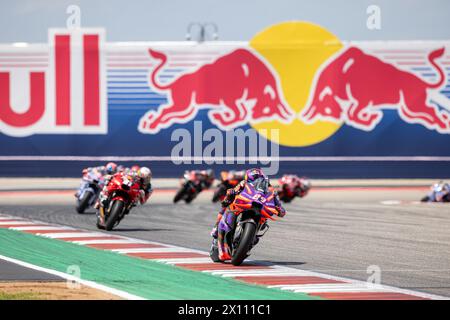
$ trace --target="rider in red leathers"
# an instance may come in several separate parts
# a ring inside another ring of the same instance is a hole
[[[109,193],[107,186],[110,180],[115,176],[119,175],[123,176],[127,176],[131,180],[135,180],[139,183],[140,187],[140,196],[138,200],[141,205],[145,204],[151,195],[153,191],[151,183],[152,173],[150,169],[146,167],[142,167],[137,170],[137,172],[132,171],[124,172],[119,172],[114,175],[110,177],[110,179],[106,182],[104,187],[100,194],[99,198],[94,208],[99,209],[101,203],[102,207],[106,207],[108,203]]]

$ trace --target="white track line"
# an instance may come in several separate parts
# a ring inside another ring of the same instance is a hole
[[[16,221],[0,221],[0,226],[3,225],[32,225],[37,223],[32,222],[24,221],[26,220],[20,221],[14,220]]]
[[[80,245],[100,244],[130,244],[137,243],[139,242],[135,242],[128,240],[130,239],[100,239],[98,240],[84,240],[70,241],[66,241],[68,242]],[[104,238],[107,235],[103,235]]]
[[[132,253],[164,253],[177,252],[181,252],[192,253],[192,251],[188,251],[188,249],[182,248],[180,247],[176,248],[170,247],[166,247],[168,248],[136,248],[116,249],[110,249],[111,251],[125,254]]]
[[[160,259],[155,259],[155,261],[168,264],[202,264],[206,263],[211,262],[211,259],[208,257],[204,258],[180,258]]]
[[[269,276],[311,276],[310,272],[305,272],[301,270],[295,271],[280,271],[275,269],[269,270],[264,270],[257,269],[253,270],[245,270],[235,271],[231,270],[210,272],[215,275],[220,275],[224,277],[234,277],[255,276],[262,276],[260,277]]]
[[[43,234],[37,233],[36,235],[42,236],[54,239],[74,238],[81,238],[98,237],[103,236],[105,235],[101,233],[87,232],[62,232],[60,233]]]
[[[330,284],[320,284],[292,285],[279,285],[267,286],[270,288],[279,288],[277,289],[292,291],[305,293],[318,292],[316,293],[333,292],[387,292],[383,288],[377,287],[371,287],[367,285],[359,285],[351,283],[337,284],[332,283]]]
[[[120,297],[125,299],[132,300],[145,300],[144,298],[113,288],[108,287],[104,285],[91,281],[81,279],[69,274],[37,266],[26,262],[0,255],[0,259],[20,265],[24,267],[43,272],[58,276],[64,279],[77,282],[83,285],[103,291]]]
[[[66,228],[51,226],[28,226],[26,227],[10,227],[9,229],[20,231],[29,231],[33,230],[37,231],[46,230],[62,230],[60,231],[69,230],[76,230],[72,228]]]

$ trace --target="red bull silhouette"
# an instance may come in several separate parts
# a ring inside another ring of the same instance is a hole
[[[167,62],[167,56],[163,53],[150,49],[149,54],[160,62],[150,75],[150,81],[153,88],[161,92],[169,94],[168,103],[159,107],[157,111],[151,110],[140,119],[139,130],[145,133],[157,133],[160,129],[168,127],[175,123],[185,123],[194,119],[200,108],[211,108],[208,114],[210,121],[222,129],[231,129],[246,124],[250,121],[255,122],[276,119],[283,122],[293,121],[294,114],[285,102],[275,73],[262,60],[249,50],[243,49],[238,49],[221,57],[209,64],[205,64],[195,71],[181,76],[170,84],[164,85],[157,82],[157,75]]]
[[[428,128],[443,133],[450,133],[450,118],[448,110],[442,110],[431,102],[431,96],[435,97],[439,88],[446,83],[445,73],[435,61],[443,56],[445,48],[440,48],[429,53],[428,60],[438,74],[438,79],[436,83],[429,83],[421,79],[414,74],[400,69],[391,64],[382,61],[377,57],[364,53],[360,48],[350,47],[340,54],[323,69],[317,77],[316,84],[312,97],[305,110],[301,112],[300,117],[307,123],[322,119],[345,123],[356,128],[368,131],[372,130],[381,120],[383,115],[382,109],[397,108],[401,118],[408,123],[418,123]],[[441,97],[440,101],[444,100],[443,108],[450,108],[450,103]]]

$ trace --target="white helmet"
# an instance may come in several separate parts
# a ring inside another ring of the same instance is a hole
[[[142,179],[143,179],[144,182],[149,183],[152,177],[152,174],[151,170],[147,167],[141,167],[138,172],[138,176]]]

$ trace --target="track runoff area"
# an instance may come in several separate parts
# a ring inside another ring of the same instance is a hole
[[[101,232],[95,228],[95,216],[92,210],[80,215],[75,212],[73,190],[48,190],[0,191],[0,258],[25,267],[42,271],[104,291],[124,299],[273,300],[337,299],[342,300],[391,299],[447,299],[450,295],[450,279],[448,267],[450,262],[448,230],[450,226],[447,207],[443,204],[423,204],[417,201],[428,190],[425,186],[385,187],[375,185],[362,187],[341,185],[333,187],[317,187],[304,199],[298,199],[286,206],[288,213],[285,219],[271,223],[271,228],[254,250],[250,259],[240,266],[212,262],[209,258],[210,233],[219,205],[211,203],[212,192],[203,192],[191,205],[181,204],[173,205],[172,200],[175,189],[157,189],[147,205],[135,208],[114,232]]]

